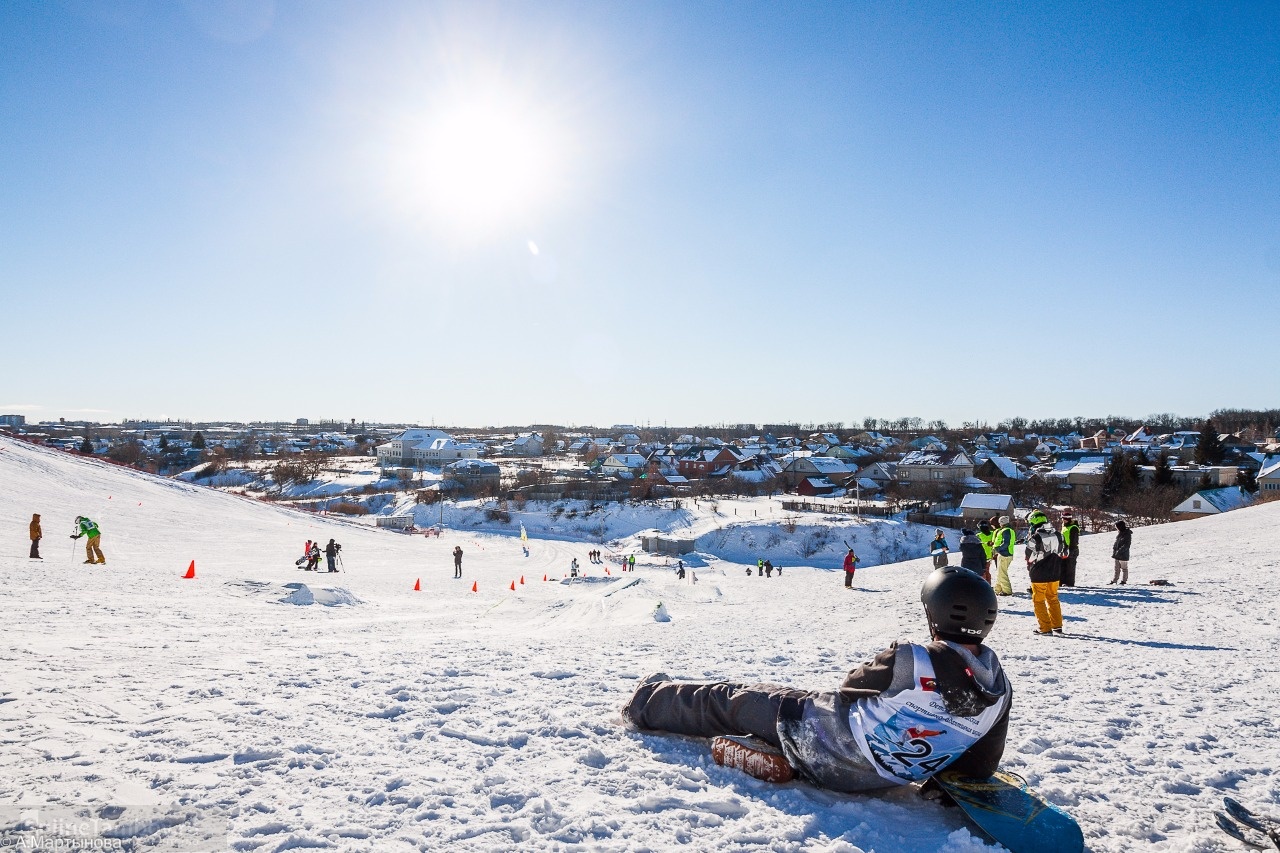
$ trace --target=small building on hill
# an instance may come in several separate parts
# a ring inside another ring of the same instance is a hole
[[[1172,521],[1184,520],[1219,514],[1250,505],[1253,501],[1253,496],[1242,488],[1237,486],[1223,488],[1199,490],[1173,508],[1171,515]]]
[[[1005,515],[1013,517],[1014,502],[1012,496],[1005,494],[989,494],[971,493],[964,496],[960,505],[961,517],[982,520]]]

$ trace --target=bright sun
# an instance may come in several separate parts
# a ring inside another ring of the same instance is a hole
[[[403,123],[392,146],[395,154],[389,164],[397,193],[408,206],[429,214],[435,226],[477,235],[523,220],[554,201],[566,157],[564,136],[550,116],[512,98],[489,92],[456,97],[450,102],[435,104],[428,115]]]

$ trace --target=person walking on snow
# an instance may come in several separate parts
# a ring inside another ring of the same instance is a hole
[[[1064,548],[1060,587],[1075,587],[1076,568],[1079,552],[1079,544],[1080,528],[1073,517],[1073,513],[1069,510],[1064,513],[1061,532]]]
[[[105,564],[105,558],[99,544],[100,543],[101,533],[96,523],[85,517],[77,516],[75,522],[78,532],[70,536],[74,540],[83,536],[87,537],[86,546],[86,556],[85,564]]]
[[[325,547],[324,552],[327,562],[328,572],[333,573],[337,572],[336,560],[341,549],[341,545],[337,543],[332,537]]]
[[[852,589],[853,581],[857,566],[860,560],[856,555],[853,549],[850,547],[843,561],[843,569],[845,573],[844,585],[846,589]]]
[[[677,682],[662,672],[644,678],[622,710],[623,719],[635,728],[699,737],[733,734],[751,734],[783,752],[785,762],[810,783],[841,792],[856,792],[924,782],[945,768],[978,778],[988,778],[998,767],[1004,750],[1011,708],[1011,686],[994,651],[983,644],[997,617],[997,599],[990,585],[969,570],[949,566],[932,572],[922,586],[921,597],[931,641],[926,645],[898,641],[847,675],[837,690],[817,692],[771,684]]]
[[[1031,580],[1033,608],[1037,619],[1038,626],[1034,633],[1041,635],[1063,635],[1061,608],[1058,596],[1061,567],[1062,540],[1060,534],[1052,526],[1043,512],[1037,510],[1032,513],[1028,520],[1031,526],[1026,543],[1025,555]]]
[[[33,514],[29,527],[31,544],[29,558],[32,559],[42,559],[39,553],[39,542],[42,537],[42,533],[39,514]]]
[[[1124,520],[1118,520],[1117,525],[1117,534],[1113,547],[1112,557],[1114,561],[1114,575],[1109,584],[1127,584],[1128,576],[1128,564],[1130,557],[1130,551],[1132,532]]]
[[[996,562],[996,576],[994,585],[995,591],[998,596],[1012,595],[1012,586],[1009,574],[1009,569],[1013,556],[1013,550],[1016,543],[1016,535],[1009,516],[1001,516],[999,520],[1000,528],[996,531],[993,543],[993,551]]]
[[[936,569],[948,566],[948,553],[949,549],[945,539],[945,532],[940,528],[936,530],[935,537],[930,544],[930,554],[933,559],[933,567]]]
[[[455,547],[452,553],[453,557],[455,574],[453,578],[457,579],[462,577],[462,563],[463,551],[460,546],[455,546]]]

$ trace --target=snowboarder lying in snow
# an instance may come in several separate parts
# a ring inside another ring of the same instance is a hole
[[[838,791],[853,792],[923,781],[947,767],[983,779],[996,771],[1004,749],[1011,704],[1011,687],[993,650],[981,644],[997,617],[997,600],[991,586],[975,573],[954,566],[935,570],[925,581],[920,595],[933,642],[926,645],[895,643],[849,674],[836,691],[816,692],[766,684],[676,682],[660,672],[643,679],[622,712],[625,721],[638,728],[702,737],[750,734],[781,750],[789,764],[808,782]]]

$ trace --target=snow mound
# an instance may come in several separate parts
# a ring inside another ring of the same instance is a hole
[[[327,606],[356,605],[364,603],[348,590],[341,588],[333,588],[329,587],[313,589],[306,584],[297,582],[284,584],[284,588],[293,591],[277,601],[282,604],[305,606],[316,604]]]

